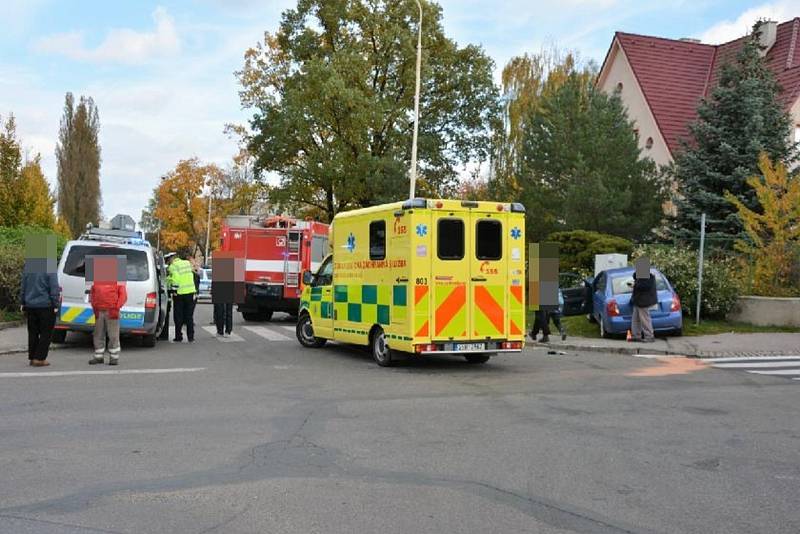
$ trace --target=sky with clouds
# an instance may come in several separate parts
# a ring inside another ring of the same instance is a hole
[[[245,123],[249,114],[240,108],[234,71],[241,67],[243,52],[260,40],[264,31],[275,31],[282,11],[294,5],[296,0],[146,0],[109,2],[105,0],[3,0],[4,30],[0,35],[0,115],[15,114],[22,143],[31,154],[41,153],[46,176],[55,184],[56,171],[54,151],[65,91],[93,97],[99,109],[101,125],[103,212],[107,217],[126,212],[138,218],[160,176],[169,171],[179,160],[195,156],[225,166],[236,151],[236,143],[223,133],[224,123]],[[510,57],[553,44],[579,52],[581,58],[601,63],[616,30],[675,38],[696,37],[712,44],[742,36],[759,17],[783,21],[800,15],[800,0],[753,2],[737,0],[682,0],[651,2],[644,0],[440,0],[446,33],[460,43],[480,43],[500,68]]]

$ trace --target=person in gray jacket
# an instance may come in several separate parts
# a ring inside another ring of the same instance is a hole
[[[19,297],[21,308],[27,319],[29,365],[41,367],[50,365],[47,359],[53,329],[60,304],[60,291],[55,266],[55,241],[53,236],[33,236],[28,243]]]

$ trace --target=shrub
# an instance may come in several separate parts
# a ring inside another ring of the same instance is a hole
[[[68,239],[65,235],[46,228],[34,226],[22,226],[8,227],[0,226],[0,246],[13,246],[21,248],[24,252],[25,240],[25,236],[32,233],[35,234],[39,233],[44,234],[56,234],[57,255],[60,257]]]
[[[633,243],[624,238],[592,231],[582,230],[556,232],[548,236],[547,241],[559,243],[560,271],[573,271],[590,274],[593,272],[595,255],[599,254],[618,253],[630,256],[634,248]]]
[[[698,253],[686,247],[659,245],[647,245],[638,247],[634,252],[632,260],[644,255],[649,257],[652,265],[663,273],[669,280],[680,297],[684,315],[695,316],[697,293]],[[705,258],[703,264],[703,283],[701,317],[724,319],[735,303],[741,288],[738,265],[736,258],[716,252]]]
[[[7,309],[12,310],[18,308],[20,304],[18,299],[18,295],[24,263],[24,248],[16,246],[0,245],[0,309]]]

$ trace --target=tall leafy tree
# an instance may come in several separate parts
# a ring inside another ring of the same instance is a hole
[[[61,121],[56,152],[58,172],[58,191],[57,195],[59,216],[64,220],[73,235],[80,235],[88,222],[97,224],[100,218],[101,201],[100,178],[101,154],[98,137],[100,124],[98,110],[91,97],[81,97],[77,105],[72,93],[66,93],[64,111]]]
[[[38,154],[31,160],[23,161],[21,144],[16,134],[16,124],[13,115],[9,115],[5,122],[0,121],[2,128],[0,132],[0,226],[19,226],[23,225],[47,228],[54,228],[56,223],[53,211],[54,201],[49,185],[42,171]]]
[[[404,198],[407,190],[413,120],[418,9],[415,0],[298,0],[296,8],[284,12],[278,31],[265,34],[264,41],[246,52],[244,69],[239,72],[242,105],[255,109],[249,146],[258,170],[279,173],[282,184],[270,194],[275,201],[316,210],[329,220],[342,209]],[[417,191],[420,196],[446,194],[457,186],[459,164],[487,159],[490,148],[490,128],[497,111],[497,92],[492,80],[493,61],[476,45],[459,46],[444,35],[439,5],[423,0],[423,50],[418,153],[420,173]]]
[[[721,70],[718,83],[707,100],[703,100],[698,107],[698,120],[690,126],[691,141],[684,144],[682,151],[676,158],[673,173],[678,186],[675,201],[677,209],[673,232],[677,238],[696,240],[699,234],[701,213],[706,213],[707,236],[715,243],[731,245],[734,238],[743,237],[743,226],[734,205],[724,198],[724,192],[728,191],[750,210],[759,210],[756,191],[746,183],[749,177],[758,173],[759,154],[764,151],[772,161],[790,165],[795,155],[795,148],[790,139],[791,127],[790,117],[779,100],[781,89],[772,72],[768,69],[762,56],[763,47],[760,43],[760,23],[757,23],[739,52],[734,63],[724,65]]]
[[[518,198],[527,206],[528,235],[533,239],[541,239],[554,231],[584,229],[635,239],[645,237],[662,219],[662,205],[666,197],[665,180],[650,159],[642,159],[633,125],[618,95],[609,95],[594,87],[593,81],[574,71],[559,88],[543,99],[539,110],[533,113],[526,126],[522,148],[521,191]]]
[[[585,81],[585,87],[589,87],[589,82],[596,74],[596,67],[593,63],[579,68],[575,53],[563,52],[554,46],[534,54],[525,54],[511,58],[501,72],[501,121],[497,122],[493,137],[491,175],[488,185],[488,194],[497,199],[511,200],[520,194],[521,186],[520,177],[522,158],[522,148],[524,136],[529,120],[541,107],[543,101],[565,83],[571,74],[578,73]]]

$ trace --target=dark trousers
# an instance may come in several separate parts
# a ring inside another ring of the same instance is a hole
[[[535,339],[539,331],[542,331],[543,336],[549,336],[550,332],[549,323],[552,318],[553,323],[560,332],[561,328],[561,316],[559,312],[539,309],[535,313],[534,325],[530,335]]]
[[[28,336],[28,352],[30,360],[46,360],[48,353],[56,317],[55,313],[52,308],[26,308]]]
[[[175,332],[175,339],[179,341],[182,340],[182,329],[185,324],[188,341],[194,340],[194,325],[193,316],[195,303],[194,300],[194,294],[186,294],[184,295],[175,295],[173,299],[173,304]]]
[[[232,331],[233,305],[232,303],[214,303],[213,307],[214,321],[216,328],[218,334],[228,333],[229,335]]]

